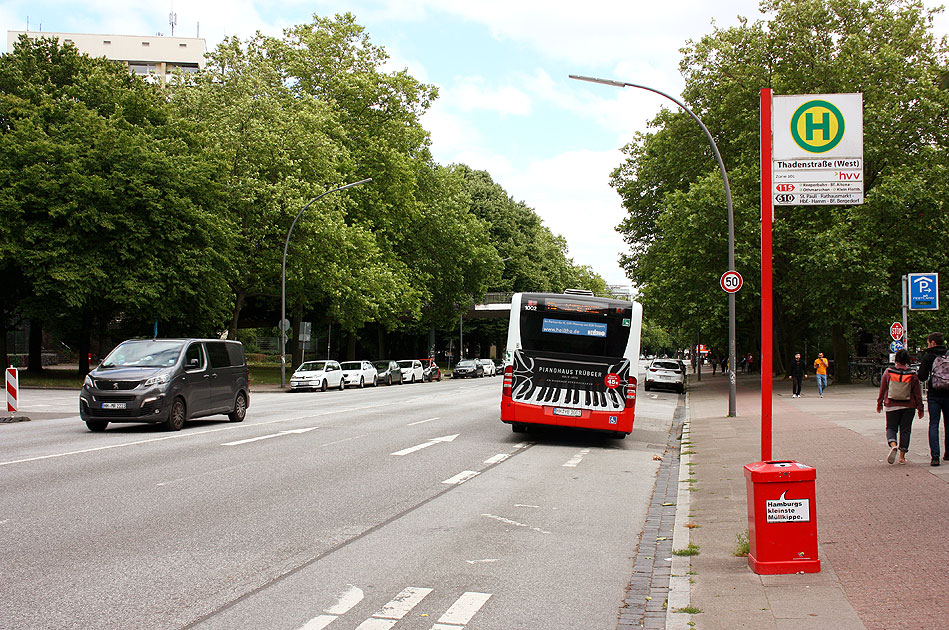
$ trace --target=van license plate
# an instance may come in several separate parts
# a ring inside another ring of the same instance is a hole
[[[553,413],[554,415],[574,417],[579,417],[582,415],[582,411],[579,409],[553,408]]]
[[[102,409],[126,409],[126,402],[103,402],[101,406]]]

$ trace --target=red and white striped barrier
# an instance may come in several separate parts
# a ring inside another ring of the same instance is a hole
[[[18,370],[14,367],[8,367],[6,370],[6,378],[5,376],[6,388],[7,411],[12,412],[16,412],[18,409]]]

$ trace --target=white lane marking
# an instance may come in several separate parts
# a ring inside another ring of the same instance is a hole
[[[462,596],[458,598],[438,620],[432,630],[458,630],[464,627],[481,608],[491,596],[491,594],[474,592],[465,592]]]
[[[583,449],[576,455],[567,462],[562,465],[564,467],[575,467],[583,460],[584,456],[590,453],[591,449]]]
[[[243,463],[239,465],[216,469],[180,478],[173,479],[155,484],[157,488],[185,481],[189,481],[211,475],[224,473],[244,466]]]
[[[390,454],[394,456],[401,456],[415,452],[442,442],[451,442],[461,434],[453,434],[455,435],[446,436],[439,438],[433,438],[424,443],[395,452]]]
[[[514,449],[521,449],[526,448],[534,444],[533,442],[522,442],[513,446]]]
[[[521,504],[515,504],[514,507],[520,507],[533,508],[537,508],[541,507],[539,505]]]
[[[494,464],[502,462],[509,458],[512,454],[498,454],[486,460],[482,463],[489,464]]]
[[[406,426],[413,426],[429,422],[440,419],[439,417],[434,417],[428,419],[410,423]]]
[[[388,630],[394,626],[433,590],[429,588],[409,587],[401,592],[368,619],[359,625],[355,630]]]
[[[334,605],[324,609],[322,614],[309,620],[300,630],[322,630],[335,620],[340,616],[345,614],[363,600],[364,594],[360,588],[351,585],[348,589],[339,596],[337,601]]]
[[[301,420],[306,420],[341,413],[343,410],[328,410],[317,413],[252,423],[243,423],[203,430],[189,430],[171,435],[97,447],[15,460],[0,462],[0,466],[32,462],[119,448],[139,445],[168,440],[187,438],[218,432],[239,430]],[[375,405],[359,408],[364,409],[396,405],[397,402],[380,405]]]
[[[466,470],[442,482],[444,484],[454,485],[458,485],[463,483],[472,478],[480,474],[479,472]]]
[[[491,563],[496,562],[499,560],[497,559],[492,559],[488,558],[490,559],[472,560],[466,560],[466,563],[472,564],[483,563]]]
[[[481,516],[493,519],[503,523],[516,526],[530,529],[530,530],[545,534],[551,534],[552,532],[548,531],[522,523],[503,517],[491,514],[482,514]]]
[[[310,428],[287,430],[272,434],[236,441],[221,444],[223,446],[235,446],[283,436],[293,434],[302,434],[313,430],[320,427],[310,427]]]
[[[324,447],[334,445],[345,442],[369,436],[367,434],[363,434],[361,435],[355,436],[338,440],[331,442],[322,444],[319,446]]]

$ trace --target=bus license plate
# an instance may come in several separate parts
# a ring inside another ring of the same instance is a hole
[[[126,402],[103,402],[101,406],[102,409],[126,409]]]
[[[574,417],[579,417],[582,415],[582,411],[579,409],[555,408],[554,407],[553,412],[554,415]]]

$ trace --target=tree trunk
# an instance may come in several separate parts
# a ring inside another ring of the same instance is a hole
[[[235,340],[237,339],[237,332],[239,320],[239,315],[247,296],[246,290],[237,290],[235,296],[235,305],[231,325],[228,330],[228,339]]]
[[[385,338],[386,336],[384,327],[380,324],[377,328],[378,356],[379,359],[384,359],[387,357],[386,350]]]
[[[834,370],[834,382],[842,384],[851,384],[849,365],[850,351],[849,344],[844,331],[844,327],[839,324],[834,324],[831,330],[835,365]]]
[[[78,361],[79,375],[84,376],[89,373],[90,369],[89,362],[90,345],[91,317],[90,313],[85,309],[81,315],[80,329],[78,343]]]
[[[356,354],[356,348],[357,338],[355,334],[351,332],[347,332],[347,338],[346,355],[345,353],[346,360],[350,361],[355,360]]]
[[[29,353],[28,366],[28,371],[34,373],[40,373],[43,371],[42,358],[42,338],[43,330],[41,321],[37,319],[31,319],[29,326],[29,334],[28,349]]]
[[[0,318],[0,368],[5,372],[6,368],[10,366],[8,354],[7,337],[8,331],[5,322]]]
[[[303,308],[302,304],[296,304],[290,317],[291,323],[291,337],[290,342],[292,350],[292,365],[295,366],[302,364],[303,360],[302,344],[300,342],[300,331],[303,312]]]

